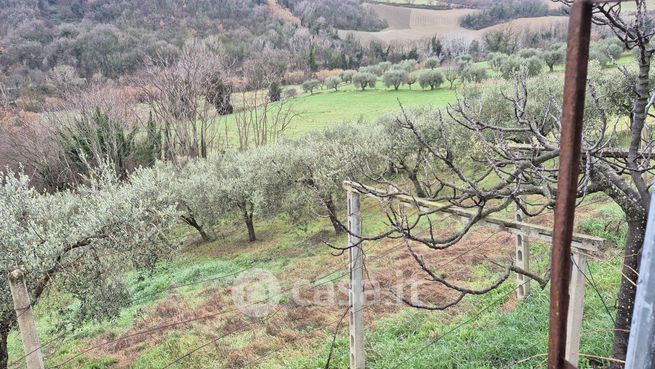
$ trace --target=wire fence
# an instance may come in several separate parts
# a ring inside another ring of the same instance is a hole
[[[312,280],[320,282],[310,282],[298,289],[298,286],[288,287],[278,293],[258,301],[191,318],[173,317],[171,321],[152,327],[120,336],[88,347],[51,366],[53,368],[63,367],[84,355],[101,348],[135,338],[143,339],[156,333],[210,319],[214,319],[241,312],[243,308],[259,305],[286,297],[293,292],[304,292],[313,290],[321,286],[338,281],[348,275],[345,265],[320,275]],[[468,325],[512,294],[517,289],[510,289],[486,305],[476,307],[473,314],[467,314],[468,318],[429,341],[418,349],[399,358],[392,368],[400,368],[429,348]],[[244,322],[222,334],[217,335],[180,355],[167,364],[162,368],[170,368],[182,363],[194,355],[208,348],[227,337],[262,326],[262,319]],[[141,295],[131,299],[130,303],[134,304],[165,293],[179,289],[224,280],[235,277],[252,269],[252,265],[225,273],[211,276],[191,282],[172,284],[164,288]],[[402,240],[383,251],[371,256],[367,255],[371,250],[364,252],[365,261],[361,268],[365,268],[379,262],[385,266],[389,266],[389,259],[394,251],[405,248],[405,242]],[[448,266],[465,256],[479,250],[488,244],[490,240],[504,231],[497,230],[474,245],[444,261],[436,264],[442,268]],[[344,318],[338,318],[304,331],[305,335],[335,326],[334,338],[326,356],[326,368],[332,356],[335,341]],[[288,348],[287,345],[283,345],[263,355],[241,364],[244,367],[256,366]],[[43,343],[39,349],[45,349],[60,341],[69,332],[64,332]],[[286,306],[280,303],[273,312],[267,315],[264,321],[269,321],[282,312]],[[10,369],[19,364],[37,349],[9,363]],[[584,276],[602,298],[589,271]],[[293,244],[303,246],[313,236],[309,236]],[[369,311],[375,305],[365,305],[360,311]],[[366,211],[380,204],[376,203],[361,209]],[[334,310],[332,309],[313,305],[312,308]],[[371,286],[370,276],[365,271]],[[530,283],[528,278],[523,284]],[[180,237],[189,238],[189,234]]]

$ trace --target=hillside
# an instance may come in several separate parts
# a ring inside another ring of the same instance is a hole
[[[460,38],[470,40],[480,40],[486,32],[508,28],[520,33],[524,31],[537,31],[551,27],[561,27],[568,18],[563,16],[553,16],[533,18],[523,18],[514,20],[478,30],[473,30],[465,28],[460,25],[460,18],[470,14],[476,14],[480,10],[470,9],[460,9],[442,10],[420,9],[389,5],[371,4],[370,6],[379,16],[387,21],[389,27],[381,31],[375,32],[339,30],[340,37],[346,37],[351,34],[362,43],[366,44],[375,41],[385,43],[400,44],[404,42],[425,40],[433,37],[444,38]]]
[[[356,60],[357,45],[351,45],[332,36],[334,27],[344,27],[350,29],[377,30],[385,27],[385,23],[355,0],[339,1],[276,1],[246,0],[167,2],[130,0],[118,2],[105,0],[97,1],[36,1],[13,1],[5,0],[0,10],[0,94],[28,110],[40,111],[48,98],[57,97],[58,91],[57,81],[62,79],[71,80],[74,86],[96,81],[118,80],[130,76],[152,61],[176,59],[186,44],[202,40],[220,53],[226,64],[239,66],[266,53],[275,53],[277,59],[285,59],[289,71],[316,69],[319,65],[334,68],[348,67],[343,60]],[[349,17],[337,17],[338,12],[347,12]]]
[[[642,292],[650,251],[649,232],[655,222],[652,155],[655,149],[652,70],[653,0],[636,0],[625,8],[601,2],[577,4],[609,22],[591,27],[587,54],[585,34],[565,25],[567,13],[531,0],[0,0],[0,276],[0,355],[0,369],[436,369],[547,369],[551,361],[567,361],[579,369],[623,369],[634,340],[633,315]],[[559,331],[565,350],[553,357],[553,334]]]

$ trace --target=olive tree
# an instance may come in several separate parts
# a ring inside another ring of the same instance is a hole
[[[341,78],[336,76],[334,76],[326,78],[325,83],[325,85],[329,88],[333,89],[336,91],[338,91],[338,89],[342,82],[343,82]]]
[[[443,75],[440,71],[434,70],[423,70],[419,75],[418,79],[420,86],[424,89],[428,87],[433,90],[441,85],[444,81]]]
[[[156,180],[161,192],[168,204],[176,207],[183,222],[197,231],[203,241],[211,241],[210,231],[227,212],[225,206],[221,206],[220,198],[217,197],[218,192],[209,190],[218,180],[216,170],[211,165],[211,160],[185,159],[175,163],[166,163],[160,162],[155,165]]]
[[[383,75],[384,71],[382,67],[378,65],[374,65],[370,66],[367,66],[359,68],[359,73],[367,73],[375,75],[377,77],[379,77]]]
[[[487,57],[489,64],[494,71],[501,71],[502,66],[505,62],[505,61],[508,57],[508,55],[500,52],[490,52]]]
[[[542,57],[545,63],[549,68],[550,72],[554,72],[554,67],[555,65],[563,63],[565,55],[565,45],[561,44],[554,44],[548,49],[542,52]]]
[[[500,67],[500,71],[503,77],[508,80],[511,80],[520,75],[525,75],[532,77],[542,73],[544,66],[543,60],[538,57],[534,56],[525,59],[515,55],[511,55],[505,59]]]
[[[377,81],[377,76],[371,73],[359,72],[353,76],[352,81],[356,88],[360,88],[363,92],[367,87],[375,88]]]
[[[388,61],[383,61],[385,62],[381,62],[377,65],[382,71],[384,73],[391,69],[393,63],[392,63]]]
[[[412,84],[413,86],[416,82],[417,83],[419,76],[419,72],[417,71],[413,71],[415,72],[411,72],[406,75],[405,83],[406,83],[411,91],[412,88]]]
[[[453,90],[455,82],[460,78],[460,74],[459,69],[454,65],[448,65],[443,68],[444,76],[445,80],[448,81],[449,85],[449,89]]]
[[[310,92],[308,93],[313,94],[314,90],[318,88],[320,86],[320,82],[318,80],[312,79],[313,80],[308,80],[304,82],[303,81],[302,87],[305,92]]]
[[[329,218],[336,234],[340,234],[344,229],[338,217],[339,204],[343,203],[345,192],[342,186],[342,182],[347,179],[354,178],[364,165],[369,166],[379,162],[378,143],[364,145],[370,127],[357,125],[341,124],[324,131],[310,134],[297,141],[291,141],[277,147],[274,162],[275,170],[294,184],[286,193],[284,209],[292,218],[302,220],[307,219],[307,213],[324,215]]]
[[[435,69],[439,67],[441,63],[441,61],[439,58],[435,57],[430,57],[424,62],[424,66],[427,68],[431,69]]]
[[[392,87],[397,91],[401,85],[401,84],[405,82],[408,76],[407,72],[400,70],[390,70],[384,74],[383,79],[384,82],[387,87]]]
[[[394,65],[393,65],[392,69],[401,69],[406,70],[409,74],[417,69],[417,61],[414,59],[405,59]]]
[[[345,70],[341,72],[339,76],[342,80],[343,82],[347,83],[351,83],[352,81],[353,76],[355,75],[356,71],[352,70]]]
[[[32,301],[37,304],[51,286],[68,293],[79,302],[71,315],[77,322],[114,317],[131,301],[129,292],[121,278],[124,271],[135,268],[139,270],[153,267],[158,260],[170,254],[173,246],[166,242],[166,236],[178,217],[176,209],[165,202],[150,170],[138,171],[125,182],[119,183],[114,171],[105,167],[89,173],[84,184],[72,190],[52,194],[40,193],[30,186],[28,176],[10,172],[3,174],[0,180],[0,256],[3,277],[18,267],[26,272],[26,281]],[[7,336],[15,324],[16,319],[6,279],[2,277],[0,283],[0,368],[7,368]]]
[[[487,71],[485,67],[471,63],[467,63],[460,71],[461,79],[468,82],[475,83],[480,83],[488,78]]]
[[[230,213],[240,219],[247,228],[248,239],[251,243],[257,240],[255,225],[255,217],[271,216],[278,213],[283,199],[289,186],[288,180],[274,169],[273,163],[274,157],[272,153],[276,145],[269,145],[242,152],[230,152],[222,156],[211,159],[211,168],[217,180],[212,191],[216,191],[215,201],[212,205],[227,209],[226,213]]]

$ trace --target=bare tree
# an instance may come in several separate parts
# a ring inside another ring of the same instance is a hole
[[[181,52],[178,59],[172,62],[164,57],[151,58],[148,62],[148,66],[137,83],[163,132],[162,159],[173,160],[179,156],[206,158],[210,148],[216,141],[218,130],[213,128],[216,121],[212,111],[210,88],[219,80],[225,77],[225,70],[219,56],[210,51],[203,43],[196,41],[186,45]]]
[[[236,107],[234,114],[226,120],[226,126],[233,122],[237,132],[239,149],[243,150],[253,147],[257,147],[276,142],[291,125],[297,115],[293,108],[293,99],[288,99],[277,101],[271,101],[267,90],[272,83],[280,80],[284,72],[264,60],[258,58],[248,61],[243,68],[243,73],[239,89],[235,92],[241,105]]]

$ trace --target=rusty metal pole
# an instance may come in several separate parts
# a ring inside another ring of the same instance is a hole
[[[592,0],[576,0],[571,9],[569,25],[568,46],[566,64],[560,145],[560,163],[552,251],[551,285],[550,298],[548,369],[576,368],[565,360],[569,295],[569,287],[571,275],[571,246],[574,224],[575,210],[581,151],[584,109],[592,16]]]

